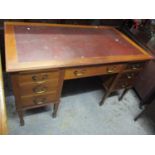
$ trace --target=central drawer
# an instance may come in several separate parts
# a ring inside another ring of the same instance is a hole
[[[124,67],[124,65],[120,64],[116,65],[106,65],[91,67],[82,67],[70,68],[65,70],[65,77],[63,78],[68,79],[73,79],[85,77],[95,76],[99,75],[110,74],[121,72]]]

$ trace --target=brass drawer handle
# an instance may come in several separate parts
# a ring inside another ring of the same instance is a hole
[[[43,98],[37,98],[33,99],[33,102],[38,105],[44,104],[47,100],[45,97]]]
[[[86,70],[81,70],[83,71],[74,71],[74,74],[77,76],[83,76],[85,71]]]
[[[33,92],[37,94],[41,94],[46,92],[47,90],[48,89],[44,86],[38,86],[34,88],[33,87]]]
[[[35,75],[32,76],[32,80],[36,82],[43,81],[47,80],[48,78],[48,76],[49,75],[46,74],[42,75],[39,79],[39,76]]]
[[[136,65],[132,65],[131,68],[131,69],[135,70],[141,68],[142,67],[141,64],[134,64]]]
[[[135,66],[135,65],[131,67],[133,70],[139,69]]]
[[[130,79],[132,79],[134,76],[134,74],[127,74],[127,78]]]
[[[44,74],[43,76],[42,74],[42,80],[47,80],[48,78],[48,74]]]
[[[107,68],[107,72],[110,73],[114,73],[115,71],[115,67],[111,67],[113,68]]]
[[[127,78],[130,79],[133,77],[131,75],[127,75]]]
[[[37,76],[33,75],[32,78],[33,81],[37,81]]]
[[[122,84],[121,88],[122,87],[123,88],[127,87],[128,84]]]

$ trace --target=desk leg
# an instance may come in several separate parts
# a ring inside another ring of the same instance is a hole
[[[110,91],[106,91],[106,92],[99,104],[101,107],[104,103],[104,102],[106,99],[111,93]]]
[[[126,94],[129,89],[127,88],[126,88],[118,99],[120,102],[122,100],[125,94]]]
[[[57,115],[57,113],[60,102],[61,93],[63,85],[64,77],[65,70],[64,72],[64,70],[60,70],[60,74],[59,83],[58,95],[58,99],[55,103],[53,109],[52,117],[55,118]]]
[[[24,118],[23,120],[24,114],[23,110],[19,110],[21,111],[18,111],[18,113],[20,121],[20,125],[23,126],[24,126],[25,122],[24,124]]]
[[[55,118],[56,118],[59,105],[60,102],[56,102],[54,105],[53,110],[52,117]]]
[[[11,74],[12,86],[15,97],[16,110],[18,114],[20,122],[20,125],[23,126],[24,126],[25,122],[24,124],[24,110],[22,108],[20,95],[18,94],[20,94],[20,90],[18,82],[18,73],[13,73]]]

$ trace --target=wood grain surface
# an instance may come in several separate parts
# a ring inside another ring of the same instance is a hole
[[[4,94],[3,80],[2,73],[1,58],[0,61],[0,135],[5,134],[7,134],[8,130],[7,125],[7,119],[6,110],[6,106]]]

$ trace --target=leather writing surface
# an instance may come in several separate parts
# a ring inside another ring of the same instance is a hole
[[[138,55],[143,54],[137,48],[132,45],[121,36],[117,32],[112,29],[104,29],[96,28],[98,29],[90,28],[87,29],[83,28],[59,27],[37,26],[14,26],[16,44],[18,59],[19,62],[43,61],[50,60],[73,60],[77,58],[102,57],[107,56]]]

